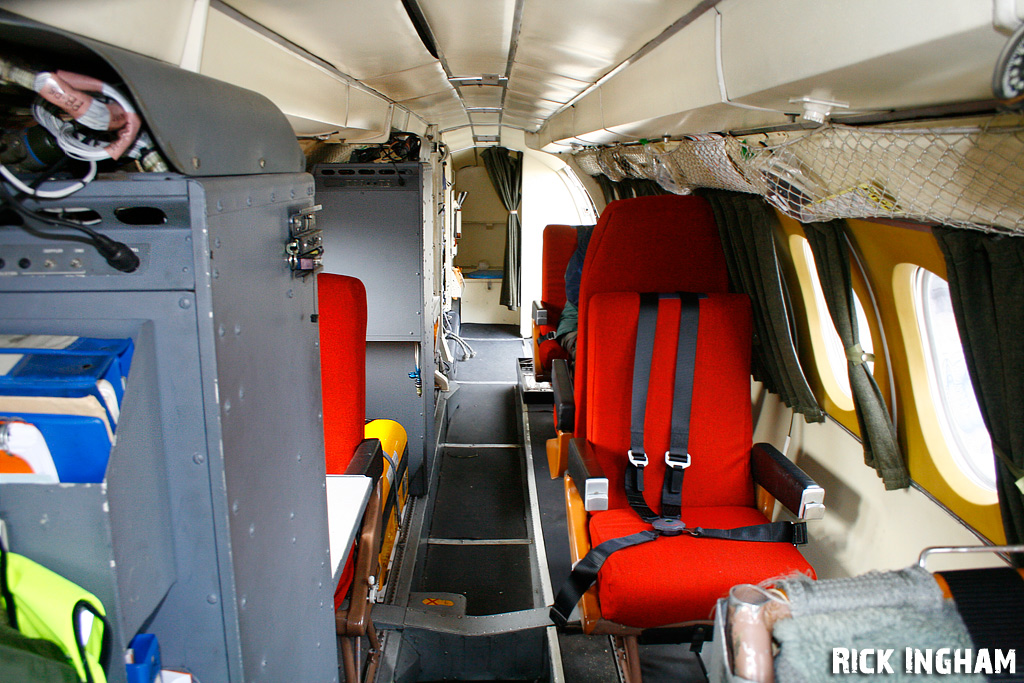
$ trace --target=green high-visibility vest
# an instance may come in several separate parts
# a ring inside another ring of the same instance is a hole
[[[102,603],[92,594],[56,573],[25,557],[0,549],[6,569],[0,601],[9,617],[13,616],[13,625],[25,636],[47,640],[59,646],[73,664],[81,681],[88,683],[106,683],[105,668],[109,660],[110,633]]]

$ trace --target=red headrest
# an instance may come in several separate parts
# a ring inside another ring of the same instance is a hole
[[[545,227],[543,234],[541,300],[546,304],[555,306],[560,309],[564,307],[566,301],[565,282],[565,274],[568,263],[576,249],[577,243],[577,231],[575,226],[552,224]]]
[[[581,281],[579,315],[579,330],[586,329],[587,300],[596,293],[608,291],[725,293],[729,291],[728,272],[718,230],[710,204],[699,196],[659,195],[615,201],[607,205],[600,218],[589,243]],[[581,436],[586,433],[587,338],[581,335],[577,342],[575,378],[576,434]]]
[[[343,474],[364,434],[366,379],[365,370],[367,313],[365,287],[357,278],[342,275],[322,273],[317,276],[324,435],[325,440],[326,470],[328,474]]]

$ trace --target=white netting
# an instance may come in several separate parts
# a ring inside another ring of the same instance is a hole
[[[592,154],[601,169],[613,168],[611,178],[642,177],[654,180],[670,191],[681,193],[698,186],[759,193],[784,212],[803,222],[842,218],[875,217],[900,218],[1001,232],[1024,232],[1024,119],[1016,117],[988,121],[985,125],[960,128],[871,128],[828,125],[807,133],[758,135],[741,138],[714,135],[685,140],[670,150],[650,145],[581,151],[576,159]],[[594,166],[580,163],[585,172]]]

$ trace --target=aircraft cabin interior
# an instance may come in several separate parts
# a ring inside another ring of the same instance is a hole
[[[801,683],[853,679],[1024,681],[1024,1],[1004,0],[0,0],[0,681],[93,683],[408,683],[444,681]]]

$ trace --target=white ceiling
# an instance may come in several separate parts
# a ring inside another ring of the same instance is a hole
[[[385,141],[393,126],[421,134],[432,124],[461,145],[480,143],[479,136],[519,137],[547,151],[564,151],[576,144],[598,144],[776,125],[801,114],[800,98],[821,97],[849,105],[833,113],[902,109],[990,99],[992,70],[1009,34],[1024,15],[1024,0],[860,0],[850,3],[805,0],[88,0],[0,0],[1,7],[54,26],[132,50],[264,93],[288,116],[296,133],[357,142]],[[1014,9],[1006,23],[1000,23],[1004,5]],[[426,45],[412,17],[422,17]]]
[[[433,58],[423,44],[402,0],[290,0],[226,0],[223,4],[444,130],[472,126],[474,135],[489,134],[495,124],[534,132],[551,116],[699,4],[699,0],[616,0],[610,3],[592,0],[410,0],[417,5],[436,43],[438,59]],[[448,79],[497,77],[497,85],[482,85]]]

